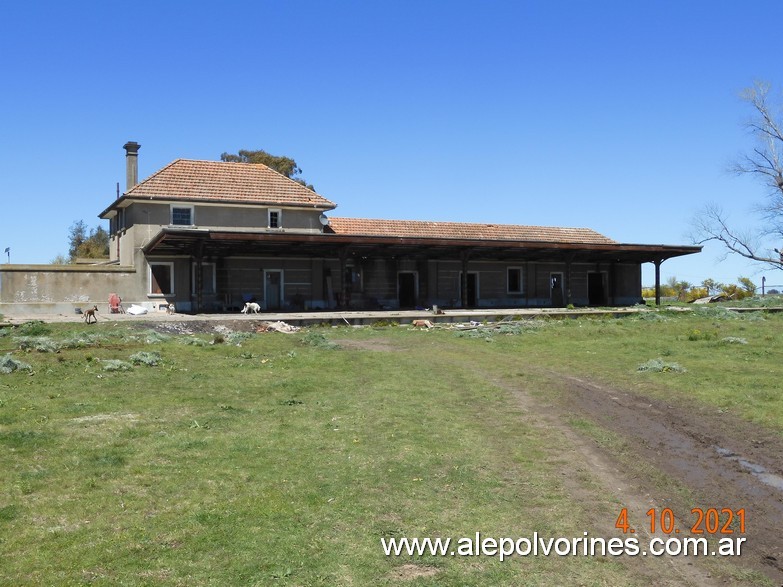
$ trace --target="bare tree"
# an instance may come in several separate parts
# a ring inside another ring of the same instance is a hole
[[[738,175],[750,175],[756,177],[768,190],[766,198],[754,208],[762,221],[754,230],[740,230],[729,225],[727,216],[721,208],[713,204],[709,204],[692,219],[692,231],[691,238],[696,245],[715,240],[723,244],[729,253],[737,254],[749,259],[770,265],[775,268],[783,269],[783,253],[778,249],[769,247],[769,241],[783,242],[783,158],[783,138],[781,100],[772,103],[770,98],[771,88],[767,82],[756,82],[753,86],[743,91],[740,97],[751,106],[753,113],[746,126],[756,143],[752,151],[741,157],[729,170]]]

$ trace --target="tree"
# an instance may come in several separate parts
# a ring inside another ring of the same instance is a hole
[[[241,150],[236,154],[230,154],[225,152],[221,154],[221,161],[227,162],[250,163],[258,163],[266,165],[281,174],[299,183],[310,190],[315,191],[313,185],[308,183],[303,179],[299,177],[301,170],[293,159],[285,156],[275,156],[263,150],[252,151],[246,150]]]
[[[673,276],[668,279],[667,284],[666,284],[677,298],[680,301],[685,301],[687,297],[687,291],[691,288],[691,284],[686,281],[678,281],[676,277]]]
[[[69,229],[69,248],[67,260],[60,254],[52,262],[57,264],[67,262],[71,263],[75,262],[77,258],[107,258],[109,255],[109,235],[107,231],[99,226],[89,230],[83,221],[79,220],[74,222]]]
[[[766,264],[774,268],[783,269],[783,249],[770,248],[769,241],[780,242],[783,238],[783,121],[780,98],[772,103],[770,96],[770,84],[757,81],[753,86],[743,91],[740,97],[752,107],[752,116],[745,126],[757,143],[751,152],[741,157],[729,170],[738,175],[747,175],[757,178],[768,190],[767,197],[755,208],[762,222],[754,229],[744,230],[730,226],[727,214],[715,204],[709,204],[692,219],[692,239],[695,244],[702,244],[709,241],[717,241],[724,245],[728,253],[737,254],[743,257]]]
[[[757,288],[756,284],[749,278],[745,277],[738,277],[738,283],[747,295],[743,297],[747,297],[755,295]]]
[[[708,278],[702,281],[701,287],[707,290],[708,295],[714,295],[721,291],[722,284],[718,282],[711,278]]]

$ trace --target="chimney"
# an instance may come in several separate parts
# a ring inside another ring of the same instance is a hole
[[[141,145],[134,141],[128,141],[123,147],[126,151],[126,191],[128,191],[138,183],[138,151]]]

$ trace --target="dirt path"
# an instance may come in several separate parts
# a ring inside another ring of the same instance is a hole
[[[729,560],[768,576],[775,585],[783,585],[783,438],[724,413],[701,406],[673,405],[549,370],[528,366],[529,374],[562,392],[554,399],[531,393],[527,384],[501,380],[487,372],[488,378],[511,393],[521,407],[547,427],[555,427],[576,453],[571,460],[576,470],[564,478],[567,487],[576,500],[590,499],[595,492],[582,486],[578,477],[587,474],[636,519],[635,527],[648,525],[646,513],[650,508],[672,508],[685,536],[696,519],[690,508],[746,509],[746,540],[741,557]],[[701,559],[666,556],[673,584],[704,585],[725,584],[726,578],[713,558]],[[623,458],[610,453],[595,441],[574,430],[569,421],[586,419],[615,434],[623,441]],[[628,466],[629,462],[650,465],[689,491],[693,502],[657,481],[654,475],[644,475],[644,467]],[[661,558],[637,558],[632,562],[636,570],[661,584]],[[594,535],[616,536],[620,531],[614,527],[618,508],[611,514],[605,510],[596,516]]]

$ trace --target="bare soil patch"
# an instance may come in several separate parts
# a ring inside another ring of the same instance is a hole
[[[404,564],[394,570],[391,574],[394,579],[403,581],[412,580],[421,577],[432,577],[438,574],[439,570],[434,567],[424,565],[408,564]]]
[[[627,440],[635,453],[691,490],[703,503],[693,505],[706,509],[710,507],[747,510],[747,542],[741,560],[767,575],[777,583],[783,582],[783,546],[780,533],[783,520],[783,489],[775,483],[776,478],[783,479],[783,440],[780,436],[731,415],[701,406],[667,404],[654,399],[603,386],[580,378],[564,377],[568,399],[575,409]]]
[[[553,387],[563,391],[561,399],[550,401],[534,397],[518,384],[493,380],[512,392],[522,406],[547,426],[555,426],[578,453],[575,475],[566,475],[565,485],[576,498],[590,499],[591,490],[582,487],[578,478],[585,470],[600,481],[608,492],[636,516],[638,524],[647,523],[646,510],[672,507],[685,536],[696,519],[690,508],[746,509],[746,540],[740,557],[733,557],[731,561],[764,574],[776,584],[783,584],[783,542],[780,535],[783,516],[783,438],[778,434],[709,407],[682,403],[675,405],[588,380],[528,366],[530,370],[551,380]],[[624,441],[625,462],[567,424],[573,418],[585,418],[616,435]],[[695,585],[716,584],[711,568],[697,559],[667,557],[680,583]],[[653,478],[628,469],[628,459],[650,465],[689,491],[696,501],[689,503]],[[595,524],[610,536],[620,532],[613,525],[619,510],[608,516],[605,511],[596,515]]]

